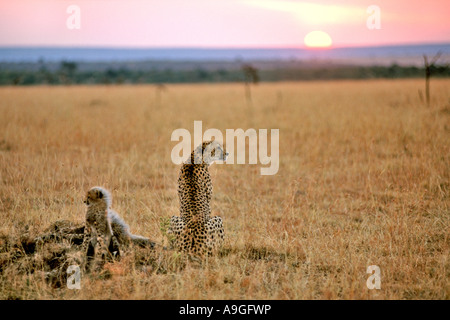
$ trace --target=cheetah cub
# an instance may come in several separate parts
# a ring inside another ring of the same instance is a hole
[[[87,206],[86,217],[85,234],[83,246],[83,251],[88,258],[85,268],[90,269],[90,264],[89,257],[93,257],[95,261],[100,258],[102,262],[114,255],[120,255],[120,248],[133,243],[143,247],[154,247],[155,244],[147,238],[137,235],[131,234],[129,227],[112,208],[112,197],[109,191],[101,187],[93,187],[87,193],[84,202]]]
[[[182,165],[179,176],[178,183],[178,192],[180,204],[180,216],[173,216],[171,219],[168,233],[174,236],[174,247],[178,250],[200,255],[206,254],[210,255],[221,247],[224,237],[224,232],[222,218],[216,216],[211,218],[211,211],[210,204],[212,196],[212,184],[210,174],[208,169],[210,165],[217,161],[225,161],[227,157],[228,153],[224,152],[222,145],[216,141],[208,141],[199,146],[191,153],[190,158]]]

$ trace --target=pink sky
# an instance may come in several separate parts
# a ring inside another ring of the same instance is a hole
[[[0,0],[0,46],[104,46],[127,47],[302,47],[305,35],[311,31],[318,30],[327,32],[331,37],[335,47],[419,43],[450,42],[450,0],[419,1],[415,0],[352,0],[332,1],[256,0],[63,0]],[[369,5],[378,5],[381,10],[381,30],[369,30],[365,24],[369,15],[366,11]],[[78,5],[81,11],[81,30],[70,30],[65,26],[69,15],[66,10],[69,5]]]

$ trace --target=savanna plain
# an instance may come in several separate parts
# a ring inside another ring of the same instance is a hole
[[[246,100],[244,84],[139,85],[0,87],[0,299],[450,299],[449,241],[450,79],[431,79],[431,102],[429,108],[421,99],[424,83],[422,79],[407,80],[324,81],[320,82],[262,83],[251,87],[251,101]],[[174,129],[185,128],[193,134],[194,120],[201,120],[205,129],[279,129],[279,171],[273,176],[260,175],[261,164],[215,164],[210,167],[213,184],[212,213],[224,219],[225,244],[219,253],[200,262],[163,247],[168,245],[167,220],[179,212],[177,181],[180,166],[171,162],[171,150],[178,143],[170,140]],[[58,219],[82,224],[85,216],[84,196],[89,187],[102,185],[112,192],[114,208],[130,226],[131,232],[148,237],[162,245],[152,250],[131,247],[118,261],[107,263],[102,272],[82,275],[80,289],[69,289],[64,285],[56,286],[45,279],[49,260],[59,257],[52,251],[29,253],[14,241],[38,235]],[[371,289],[367,287],[368,266],[379,266],[381,289]]]

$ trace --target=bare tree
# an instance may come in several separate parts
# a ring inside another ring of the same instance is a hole
[[[443,52],[438,52],[429,63],[427,55],[423,55],[424,60],[425,74],[425,91],[427,107],[430,107],[430,87],[429,82],[430,84],[430,78],[432,73],[432,69],[436,68],[435,67],[435,64],[440,57],[442,53]]]
[[[258,70],[254,67],[248,64],[246,64],[241,67],[242,72],[244,73],[245,83],[245,87],[246,97],[247,103],[251,104],[252,100],[250,86],[253,82],[253,84],[257,84],[260,80]]]

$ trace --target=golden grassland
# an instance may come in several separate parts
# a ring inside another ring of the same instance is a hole
[[[244,86],[239,84],[167,85],[164,90],[149,85],[127,86],[0,87],[0,234],[19,237],[21,233],[38,234],[59,218],[82,224],[86,210],[81,199],[90,187],[101,184],[112,191],[114,207],[130,225],[131,231],[167,245],[162,223],[178,213],[177,180],[179,167],[171,162],[170,153],[176,142],[171,142],[171,132],[179,127],[192,131],[194,120],[202,120],[204,129],[280,129],[280,168],[275,176],[260,176],[260,165],[213,165],[210,169],[214,186],[211,212],[224,218],[226,238],[223,250],[200,265],[171,251],[155,250],[152,267],[146,269],[135,267],[136,251],[127,252],[120,261],[108,264],[109,276],[83,275],[80,290],[56,289],[47,284],[39,270],[24,270],[11,266],[0,271],[0,298],[39,299],[449,299],[449,204],[450,80],[431,79],[432,103],[429,109],[420,101],[418,91],[423,89],[423,80],[391,80],[279,83],[265,83],[252,87],[253,105],[246,104]],[[369,290],[366,285],[369,265],[378,265],[381,271],[381,290]]]

